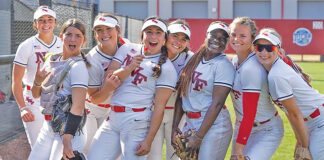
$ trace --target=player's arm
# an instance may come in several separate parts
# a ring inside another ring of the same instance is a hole
[[[41,85],[42,83],[45,79],[50,73],[51,72],[48,72],[44,69],[40,70],[40,63],[38,63],[37,66],[37,70],[36,72],[34,81],[32,89],[31,89],[33,97],[35,98],[39,98],[41,95],[42,88]]]
[[[26,106],[23,95],[23,92],[22,79],[24,75],[25,69],[25,67],[17,64],[15,64],[13,65],[12,78],[12,91],[17,103],[19,108]]]
[[[303,118],[303,116],[294,98],[295,97],[293,97],[280,101],[287,110],[289,112],[286,114],[289,121],[291,125],[298,143],[303,147],[308,148],[309,146],[309,140],[307,135],[307,131]]]
[[[172,133],[171,131],[172,135],[171,135],[173,138],[174,134],[177,134],[177,132],[181,133],[180,129],[178,127],[181,120],[183,116],[184,112],[183,108],[182,107],[182,99],[179,94],[177,94],[177,98],[176,99],[174,113],[173,118],[172,129]]]
[[[118,77],[114,75],[108,74],[110,75],[107,75],[103,82],[102,86],[98,88],[88,88],[88,92],[89,98],[93,104],[99,104],[103,102],[110,96],[111,96],[116,88],[119,87],[120,83],[121,83]]]
[[[131,73],[134,70],[139,66],[142,61],[143,61],[144,57],[143,55],[137,55],[133,57],[130,64],[126,66],[121,68],[121,63],[116,61],[115,60],[111,61],[110,65],[107,71],[107,72],[108,77],[111,73],[112,74],[116,76],[121,80],[119,81],[124,81]]]
[[[152,114],[150,126],[148,133],[144,140],[137,146],[136,151],[137,149],[136,155],[140,156],[148,154],[150,150],[151,146],[151,145],[163,119],[164,111],[166,104],[169,98],[172,93],[172,89],[168,88],[161,88],[161,87],[156,89],[154,101],[154,110]]]
[[[256,114],[258,101],[259,99],[260,93],[248,92],[243,92],[242,98],[243,100],[243,118],[239,128],[237,137],[236,142],[234,146],[234,155],[244,155],[243,150],[247,142],[252,129]]]
[[[215,85],[213,88],[213,93],[212,98],[213,98],[211,106],[210,105],[208,109],[202,123],[200,127],[196,133],[196,136],[191,136],[187,139],[189,140],[187,150],[189,153],[194,154],[199,148],[201,144],[202,140],[210,128],[213,124],[221,110],[225,103],[227,97],[231,89],[227,87],[223,86]]]

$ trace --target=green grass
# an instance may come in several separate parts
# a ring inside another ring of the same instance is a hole
[[[279,109],[279,113],[283,120],[284,124],[285,131],[283,139],[279,147],[275,153],[272,158],[272,160],[292,160],[293,158],[293,153],[296,141],[294,135],[294,134],[288,121],[284,113]],[[302,68],[304,72],[308,73],[312,78],[312,80],[311,85],[321,93],[324,94],[324,63],[323,63],[302,62],[297,64]],[[235,121],[235,115],[231,99],[229,96],[226,101],[226,105],[231,115],[231,119],[234,124]],[[231,150],[231,145],[230,145],[227,153],[225,159],[227,160],[230,158]],[[165,144],[163,148],[163,149],[165,153]],[[163,155],[163,159],[165,159],[165,155]]]

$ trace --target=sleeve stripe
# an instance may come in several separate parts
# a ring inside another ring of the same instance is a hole
[[[90,84],[87,86],[92,87],[100,87],[102,85],[90,85]]]
[[[156,87],[159,88],[168,88],[175,89],[175,87],[170,85],[157,84]]]
[[[25,66],[27,66],[27,64],[25,64],[15,61],[13,61],[13,63]]]
[[[250,92],[261,92],[261,89],[242,89],[243,91]]]
[[[232,88],[232,84],[221,82],[214,82],[214,85],[230,86],[228,87]]]
[[[293,94],[291,94],[286,96],[280,97],[277,99],[280,101],[293,97]]]
[[[114,57],[113,56],[113,60],[118,61],[120,63],[122,63],[122,60],[118,59]]]
[[[81,87],[88,88],[88,86],[83,84],[72,84],[71,87]]]

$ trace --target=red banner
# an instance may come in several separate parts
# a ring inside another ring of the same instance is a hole
[[[255,21],[258,28],[261,29],[265,27],[270,27],[276,29],[282,37],[283,41],[282,46],[288,54],[319,54],[324,55],[324,39],[323,20],[263,20],[257,19],[253,21]],[[210,23],[217,20],[211,19],[185,19],[189,24],[192,32],[191,36],[190,47],[193,51],[197,51],[203,42],[206,36],[206,31]],[[229,53],[235,53],[228,44],[228,49],[224,52]],[[220,20],[229,24],[233,21],[228,19],[226,20]],[[169,20],[174,20],[173,18]]]

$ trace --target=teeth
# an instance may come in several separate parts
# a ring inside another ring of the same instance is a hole
[[[102,40],[109,40],[111,38],[105,38]]]
[[[175,45],[172,45],[174,48],[178,49],[181,48]]]
[[[149,43],[155,44],[159,43],[157,42],[151,42]]]

